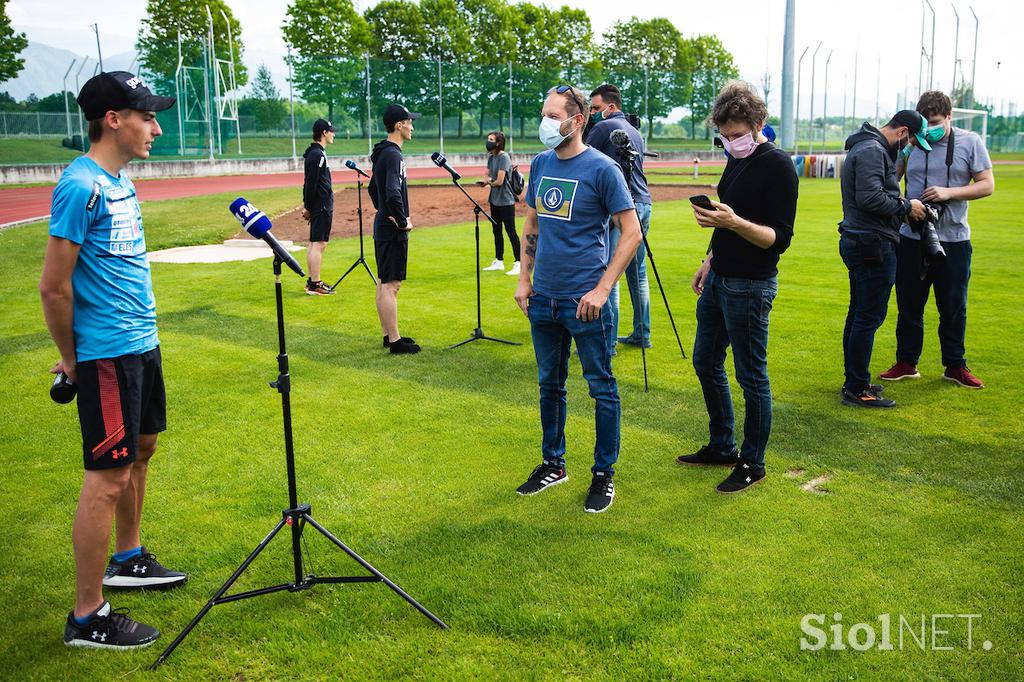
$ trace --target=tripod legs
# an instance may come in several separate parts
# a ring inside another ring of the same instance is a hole
[[[651,267],[654,274],[666,308],[666,310],[682,356],[684,359],[687,357],[681,341],[681,339],[672,314],[667,297],[658,272],[653,255],[646,236],[645,234],[642,239],[647,250],[647,255],[650,260]]]

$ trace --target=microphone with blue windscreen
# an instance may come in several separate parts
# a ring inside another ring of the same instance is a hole
[[[269,218],[244,198],[239,196],[229,207],[230,212],[235,216],[245,229],[252,237],[264,240],[271,248],[277,258],[300,276],[305,276],[305,272],[295,259],[276,239],[270,232],[272,224]]]

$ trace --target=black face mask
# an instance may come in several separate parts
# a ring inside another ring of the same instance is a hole
[[[497,148],[497,143],[489,140],[487,141],[486,142],[486,148],[488,152],[490,152]]]

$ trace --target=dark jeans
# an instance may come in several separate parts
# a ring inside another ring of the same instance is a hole
[[[633,321],[632,330],[629,335],[634,339],[646,343],[650,342],[651,323],[650,318],[650,292],[646,264],[646,245],[641,241],[634,258],[630,262],[625,271],[633,312]],[[612,348],[617,344],[619,313],[619,282],[614,285],[609,298],[612,304],[613,318],[613,334],[611,340]],[[652,204],[637,203],[636,208],[643,235],[647,235],[649,230],[652,210]],[[609,245],[609,262],[617,246],[621,235],[620,231],[613,228],[610,233]]]
[[[744,439],[740,453],[740,459],[755,467],[763,466],[772,423],[772,399],[767,368],[767,351],[770,312],[777,292],[777,279],[759,280],[718,276],[712,270],[708,276],[696,307],[697,328],[693,354],[693,365],[701,385],[709,419],[710,447],[721,452],[730,452],[736,445],[734,433],[734,414],[729,382],[724,366],[727,347],[732,346],[736,377],[743,390],[745,406]]]
[[[564,466],[566,449],[565,430],[567,415],[566,383],[568,372],[571,340],[575,341],[584,376],[588,383],[590,396],[595,400],[596,438],[592,471],[613,473],[620,447],[620,400],[612,370],[607,338],[612,333],[610,307],[607,301],[598,320],[584,321],[576,318],[578,299],[553,299],[537,294],[530,298],[528,310],[532,337],[538,368],[542,433],[542,457],[544,461]]]
[[[919,241],[902,237],[898,250],[896,285],[898,312],[896,332],[897,342],[896,359],[916,366],[921,356],[924,338],[924,312],[930,290],[934,287],[935,301],[939,316],[938,332],[943,365],[952,368],[966,367],[964,343],[967,317],[967,292],[971,272],[972,246],[970,241],[958,242],[941,242],[947,256],[940,264],[929,267],[924,280],[920,277],[922,268]]]
[[[507,234],[511,243],[515,261],[520,261],[520,241],[516,230],[515,219],[515,204],[507,206],[498,206],[490,205],[490,213],[494,221],[492,225],[495,245],[495,259],[504,261],[504,238],[502,232],[502,226]]]
[[[896,276],[896,244],[887,238],[876,235],[854,234],[844,230],[839,243],[839,252],[849,272],[850,300],[844,331],[843,342],[845,377],[844,386],[852,392],[859,393],[870,385],[870,363],[875,333],[884,321],[887,313],[888,303]]]

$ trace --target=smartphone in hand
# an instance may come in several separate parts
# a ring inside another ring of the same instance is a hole
[[[689,197],[690,204],[709,211],[715,211],[717,210],[712,204],[710,199],[707,195],[702,194]]]

